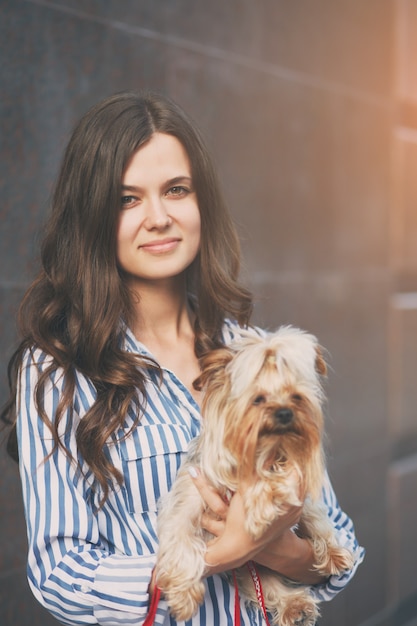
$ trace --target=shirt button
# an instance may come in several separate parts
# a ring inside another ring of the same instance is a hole
[[[81,592],[83,593],[87,593],[91,590],[89,585],[83,584],[82,584],[80,588]]]

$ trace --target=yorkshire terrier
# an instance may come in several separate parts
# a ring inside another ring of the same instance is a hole
[[[231,346],[214,350],[202,359],[202,372],[194,386],[203,390],[201,434],[193,442],[170,492],[160,502],[158,518],[159,549],[155,578],[168,604],[171,613],[177,620],[186,620],[195,614],[204,597],[205,554],[208,541],[214,537],[201,528],[201,519],[207,507],[195,486],[188,470],[194,466],[225,500],[229,499],[243,481],[250,486],[243,491],[246,530],[256,541],[288,505],[303,506],[299,525],[292,530],[311,543],[315,559],[314,570],[326,577],[348,570],[353,566],[352,553],[337,544],[333,529],[320,498],[325,470],[323,447],[323,393],[321,381],[327,370],[322,351],[315,337],[293,327],[282,327],[275,332],[263,336],[245,330]],[[254,578],[253,563],[235,570],[234,579],[242,595],[249,602],[259,603],[259,582],[262,590],[262,599],[274,626],[314,626],[319,615],[318,602],[305,586],[292,583],[265,567],[256,565]],[[246,480],[255,474],[257,480]]]

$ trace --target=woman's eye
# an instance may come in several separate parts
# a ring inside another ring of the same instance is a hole
[[[127,208],[135,203],[136,199],[134,196],[123,196],[121,199],[121,204],[122,208]]]
[[[182,186],[173,186],[175,187],[171,187],[168,191],[168,195],[181,197],[189,193],[188,189]]]

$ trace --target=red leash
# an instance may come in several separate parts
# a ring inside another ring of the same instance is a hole
[[[161,589],[157,585],[154,589],[152,596],[148,614],[147,615],[143,624],[143,626],[153,626],[156,613],[158,604],[161,596]]]
[[[241,623],[240,618],[240,605],[237,579],[235,570],[232,570],[234,584],[235,590],[234,616],[234,622],[235,626],[240,626]]]
[[[264,596],[260,578],[253,561],[250,561],[246,564],[251,575],[258,601],[260,606],[267,626],[270,626],[265,605]],[[148,613],[142,626],[153,626],[158,604],[161,596],[161,589],[156,586],[153,592]],[[240,604],[237,579],[235,570],[232,571],[235,590],[234,615],[234,620],[235,626],[240,626],[241,622],[240,615]]]
[[[249,561],[246,565],[251,575],[253,582],[258,601],[262,611],[266,625],[271,626],[268,618],[265,604],[263,591],[260,578],[254,563],[253,561]],[[238,588],[237,579],[235,570],[233,570],[233,577],[235,589],[235,626],[240,626],[241,623],[240,618],[240,608]]]
[[[260,578],[254,563],[253,561],[248,561],[247,565],[253,581],[258,601],[262,610],[265,621],[267,626],[271,626],[270,625],[267,614],[264,597],[263,591]]]

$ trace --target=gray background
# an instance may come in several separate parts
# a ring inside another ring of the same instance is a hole
[[[6,381],[5,366],[15,342],[14,312],[36,266],[38,238],[60,157],[73,122],[93,103],[115,91],[147,86],[164,91],[179,102],[198,122],[215,157],[242,239],[245,263],[243,275],[257,298],[255,321],[272,328],[284,323],[297,324],[316,334],[332,356],[328,392],[329,467],[341,504],[354,518],[359,539],[368,551],[366,561],[347,590],[324,608],[321,626],[394,625],[415,623],[417,584],[417,383],[416,379],[417,325],[417,1],[411,0],[117,0],[1,0],[0,5],[0,220],[0,311],[1,401],[5,398]],[[55,623],[33,600],[24,579],[26,539],[16,465],[6,458],[4,446],[0,450],[0,623],[5,626],[46,626]]]

